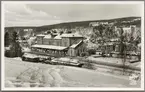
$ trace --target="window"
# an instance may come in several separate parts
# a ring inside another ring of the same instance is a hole
[[[57,42],[57,46],[59,46],[59,42]]]
[[[51,41],[49,41],[49,45],[51,45]]]
[[[73,53],[73,49],[71,49],[71,55],[75,55]]]
[[[64,46],[67,46],[67,42],[64,42]]]

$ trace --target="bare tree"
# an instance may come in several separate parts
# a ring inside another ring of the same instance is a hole
[[[123,76],[125,72],[125,70],[126,66],[125,68],[126,58],[126,52],[127,54],[126,49],[125,36],[123,35],[124,31],[122,27],[119,29],[121,29],[119,33],[120,33],[120,38],[119,36],[120,40],[120,54],[122,59],[123,67]]]
[[[136,32],[133,30],[131,30],[131,33],[124,33],[124,31],[122,27],[120,29],[119,35],[120,33],[119,39],[120,37],[120,54],[122,59],[123,67],[123,74],[125,74],[125,71],[127,67],[126,65],[127,59],[127,55],[131,56],[132,55],[131,52],[137,52],[138,44],[139,44],[141,39],[138,39],[141,37],[138,35],[137,34],[136,38],[132,35]]]
[[[101,46],[102,56],[104,56],[104,55],[106,52],[105,53],[106,49],[102,47],[106,46],[105,45],[105,43],[107,43],[111,38],[115,37],[113,29],[113,26],[100,24],[99,25],[94,27],[93,29],[93,33],[90,38],[90,41],[94,43],[99,44]]]
[[[4,38],[5,42],[5,47],[9,46],[10,42],[10,39],[9,34],[10,33],[6,32],[4,37],[6,38]]]
[[[18,41],[18,33],[14,30],[7,36],[9,36],[9,40],[10,44],[9,42],[10,48],[10,50],[6,51],[5,52],[5,56],[10,57],[18,57],[22,55],[21,47]]]

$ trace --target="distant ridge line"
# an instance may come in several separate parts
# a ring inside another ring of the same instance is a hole
[[[91,22],[110,22],[117,21],[121,20],[120,21],[127,20],[131,19],[129,20],[137,18],[142,18],[137,16],[132,16],[130,17],[124,17],[120,18],[108,19],[104,19],[100,20],[102,19],[98,20],[92,20],[80,21],[66,22],[59,23],[47,25],[37,26],[16,26],[4,27],[7,28],[35,28],[48,27],[62,25],[69,25],[74,23],[78,24],[77,23],[81,25],[82,25],[84,24],[82,23],[87,24]]]

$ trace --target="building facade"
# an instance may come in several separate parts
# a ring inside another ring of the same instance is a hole
[[[79,35],[80,34],[76,34],[72,33],[74,34],[61,34],[63,35],[58,34],[57,36],[53,36],[52,34],[44,35],[37,35],[37,44],[31,46],[31,51],[37,53],[41,54],[45,54],[55,56],[80,56],[82,52],[85,52],[85,45],[83,41],[83,36]]]

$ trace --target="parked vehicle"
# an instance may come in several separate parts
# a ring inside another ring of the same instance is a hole
[[[74,66],[81,67],[85,64],[81,63],[78,63],[70,62],[66,65],[70,66]]]
[[[22,60],[25,61],[35,62],[38,63],[39,61],[39,57],[34,56],[26,54],[25,53],[22,57]]]
[[[83,63],[76,62],[70,61],[63,61],[58,59],[54,59],[52,60],[48,60],[44,61],[45,63],[55,65],[62,65],[71,66],[82,67],[83,65]]]
[[[48,64],[51,64],[51,60],[46,60],[42,63]]]
[[[60,63],[57,59],[53,59],[52,61],[51,59],[51,64],[56,65],[60,64]]]
[[[54,65],[58,64],[56,60],[45,60],[44,63],[46,64],[50,64]]]
[[[43,63],[45,63],[46,60],[51,60],[51,57],[47,56],[39,56],[39,61]]]
[[[25,61],[34,62],[38,63],[39,62],[47,64],[58,65],[63,65],[72,66],[81,67],[84,65],[82,63],[78,62],[78,60],[73,59],[67,60],[63,60],[56,58],[52,58],[49,56],[45,56],[28,53],[26,53],[22,56],[22,60]]]
[[[24,61],[37,62],[41,62],[42,63],[47,60],[51,60],[51,57],[47,56],[42,56],[34,54],[26,53],[22,56],[22,60]]]

